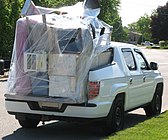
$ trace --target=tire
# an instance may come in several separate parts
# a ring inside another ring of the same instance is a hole
[[[36,128],[40,121],[35,119],[27,118],[24,120],[18,120],[20,125],[24,128]]]
[[[114,101],[108,116],[104,123],[103,131],[104,131],[106,135],[108,135],[112,133],[123,129],[124,123],[124,103],[123,99],[119,96],[120,97],[117,97]]]
[[[156,116],[160,114],[161,113],[162,101],[162,94],[161,90],[157,89],[156,90],[156,91],[152,100],[150,104],[145,107],[144,108],[147,118],[148,117]]]

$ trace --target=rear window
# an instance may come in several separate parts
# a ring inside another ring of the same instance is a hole
[[[91,66],[91,69],[96,69],[101,68],[107,66],[111,64],[113,60],[113,49],[111,48],[101,53],[94,58]]]

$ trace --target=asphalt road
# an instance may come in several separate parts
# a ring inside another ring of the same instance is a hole
[[[101,130],[97,125],[98,124],[79,124],[75,123],[57,122],[58,121],[48,123],[45,125],[39,124],[38,128],[34,129],[25,129],[21,128],[17,121],[15,120],[14,116],[9,115],[6,111],[5,108],[4,95],[6,91],[7,82],[0,79],[0,92],[1,90],[0,97],[0,138],[3,140],[56,140],[87,140],[97,140],[106,138],[104,137],[103,136]],[[168,102],[167,104],[168,96],[168,50],[154,50],[142,49],[142,50],[146,55],[147,59],[150,61],[154,61],[159,63],[159,68],[164,78],[165,87],[164,85],[163,103],[162,112],[163,112],[168,109]],[[144,113],[143,109],[138,109],[138,110],[131,112],[126,116],[125,121],[125,128],[128,128],[133,126],[147,119]]]

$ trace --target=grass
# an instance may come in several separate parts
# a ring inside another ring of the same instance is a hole
[[[155,46],[148,46],[145,48],[152,49],[168,49],[168,46],[163,46],[159,47]]]
[[[161,46],[161,49],[168,49],[168,46]]]
[[[168,112],[165,112],[159,116],[152,118],[141,123],[140,123],[134,127],[126,129],[122,131],[118,132],[113,136],[109,137],[108,140],[168,140]]]

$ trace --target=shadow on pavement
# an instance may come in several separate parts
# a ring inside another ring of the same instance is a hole
[[[0,75],[0,82],[6,82],[8,80],[8,76],[4,75],[5,76]]]
[[[143,115],[130,113],[129,114],[125,116],[125,122],[124,129],[132,127],[136,125],[141,122],[143,122],[148,119],[146,116],[147,115]]]
[[[4,140],[43,140],[79,140],[87,140],[85,139],[95,140],[102,139],[101,130],[96,128],[99,128],[95,125],[97,124],[92,124],[95,126],[91,126],[93,125],[89,123],[88,125],[86,124],[71,123],[65,122],[55,122],[42,126],[42,125],[37,128],[33,129],[28,129],[20,128],[17,130],[12,134],[2,138]]]
[[[97,123],[89,123],[85,124],[81,123],[77,123],[57,122],[53,122],[55,123],[50,123],[43,126],[41,124],[38,128],[32,129],[28,129],[20,128],[13,132],[13,134],[11,134],[2,138],[4,140],[47,140],[71,140],[95,140],[105,139],[107,137],[104,137],[102,130]],[[145,115],[133,114],[129,114],[125,116],[125,125],[124,129],[135,126],[137,124],[146,120],[146,116]]]
[[[7,79],[0,79],[0,82],[7,82]]]

